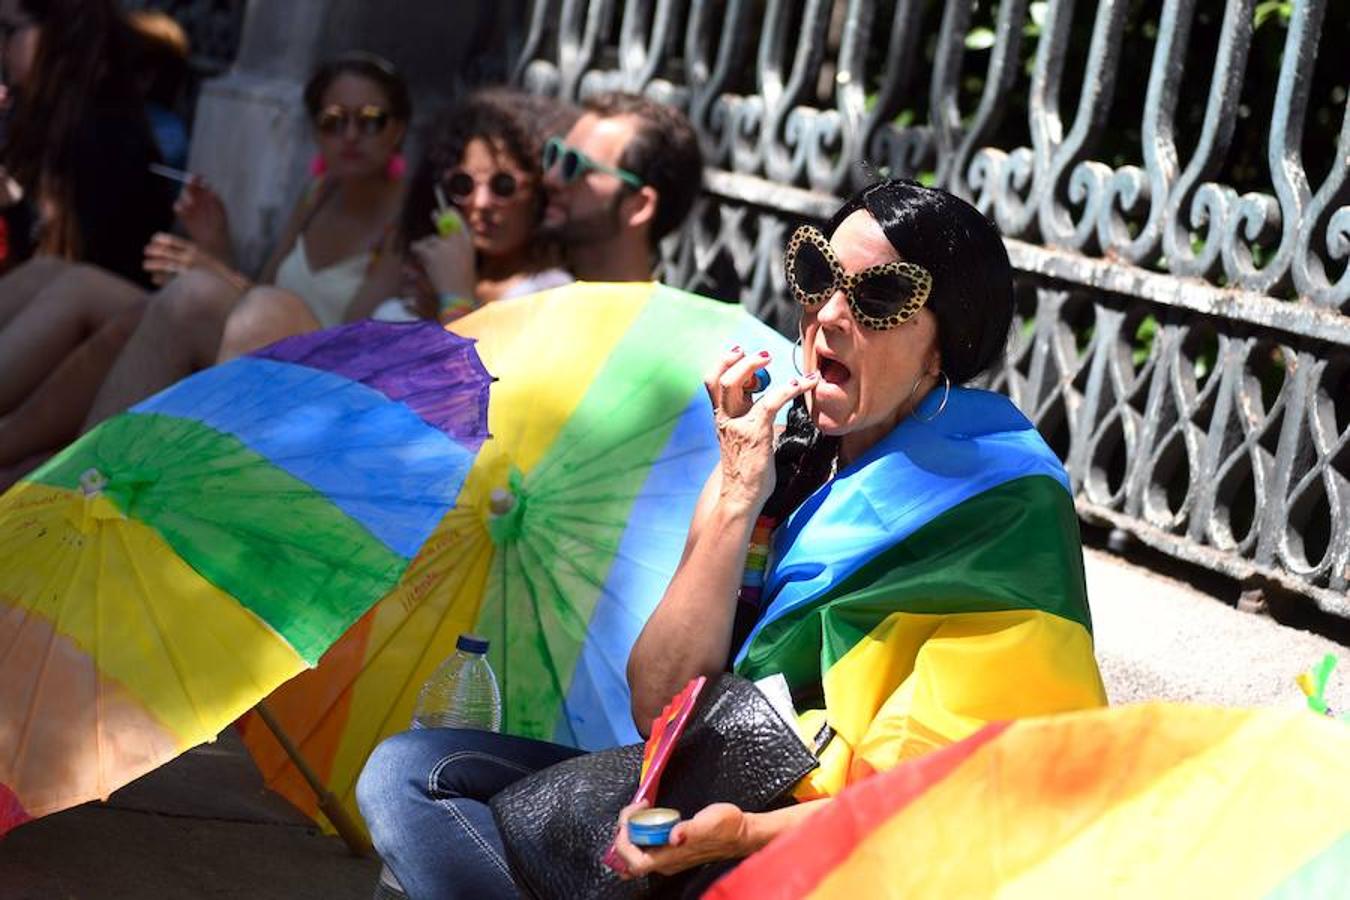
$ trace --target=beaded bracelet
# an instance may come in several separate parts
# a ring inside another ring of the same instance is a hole
[[[474,299],[449,293],[443,293],[438,296],[438,317],[440,322],[444,324],[459,318],[477,309],[478,305]]]
[[[743,581],[738,596],[739,601],[757,606],[761,598],[768,561],[769,548],[773,530],[778,524],[776,519],[761,515],[756,521],[748,547]]]

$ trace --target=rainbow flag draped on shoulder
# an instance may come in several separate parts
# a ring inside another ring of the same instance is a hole
[[[782,672],[804,713],[799,724],[806,739],[831,735],[820,757],[822,765],[797,788],[799,800],[835,794],[852,781],[971,735],[988,722],[1105,705],[1105,694],[1094,657],[1078,527],[1066,472],[1032,425],[1007,398],[992,392],[954,387],[941,413],[939,391],[930,393],[911,416],[802,504],[775,532],[765,588],[766,609],[737,656],[736,672],[753,679]]]

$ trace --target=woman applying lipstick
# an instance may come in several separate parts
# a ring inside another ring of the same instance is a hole
[[[998,231],[970,205],[944,192],[900,180],[870,185],[842,206],[822,231],[806,227],[794,234],[785,257],[788,283],[802,310],[800,377],[756,395],[749,389],[770,360],[763,354],[732,347],[706,382],[723,453],[696,508],[681,563],[630,655],[628,674],[634,720],[642,731],[688,680],[732,670],[754,680],[782,674],[799,712],[798,731],[817,748],[819,767],[796,785],[789,805],[762,813],[714,803],[673,828],[667,847],[636,847],[620,826],[615,844],[630,877],[684,873],[686,896],[809,815],[850,783],[968,736],[988,722],[1103,705],[1105,697],[1093,652],[1077,522],[1064,468],[1026,418],[1002,395],[961,386],[997,363],[1007,338],[1014,302],[1010,265]],[[549,745],[474,732],[429,730],[395,736],[375,750],[357,790],[378,851],[407,889],[425,897],[509,895],[510,880],[482,848],[505,849],[485,805],[492,795],[547,758]],[[402,842],[410,832],[436,842],[438,853],[420,852]],[[766,552],[747,553],[753,536],[772,531]],[[776,414],[790,403],[787,430],[775,434]],[[768,556],[763,574],[747,572],[747,559]],[[554,748],[554,761],[576,752]],[[621,826],[638,807],[619,812]]]

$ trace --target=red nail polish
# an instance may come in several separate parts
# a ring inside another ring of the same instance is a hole
[[[770,354],[767,350],[763,350],[759,352],[759,356],[765,358],[769,358]]]
[[[739,345],[733,345],[728,352],[734,353],[741,352],[741,349]]]

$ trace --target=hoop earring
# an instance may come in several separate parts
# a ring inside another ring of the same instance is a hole
[[[804,375],[802,368],[798,361],[797,356],[802,344],[802,339],[800,334],[792,346],[791,357],[793,366],[798,375]]]
[[[950,396],[951,384],[949,376],[943,371],[939,369],[939,374],[943,380],[944,384],[944,393],[939,406],[935,413],[926,418],[917,414],[913,407],[911,414],[916,419],[921,422],[930,423],[936,420],[944,411]],[[918,384],[922,379],[922,374],[915,382],[911,390],[910,398],[912,399]]]

